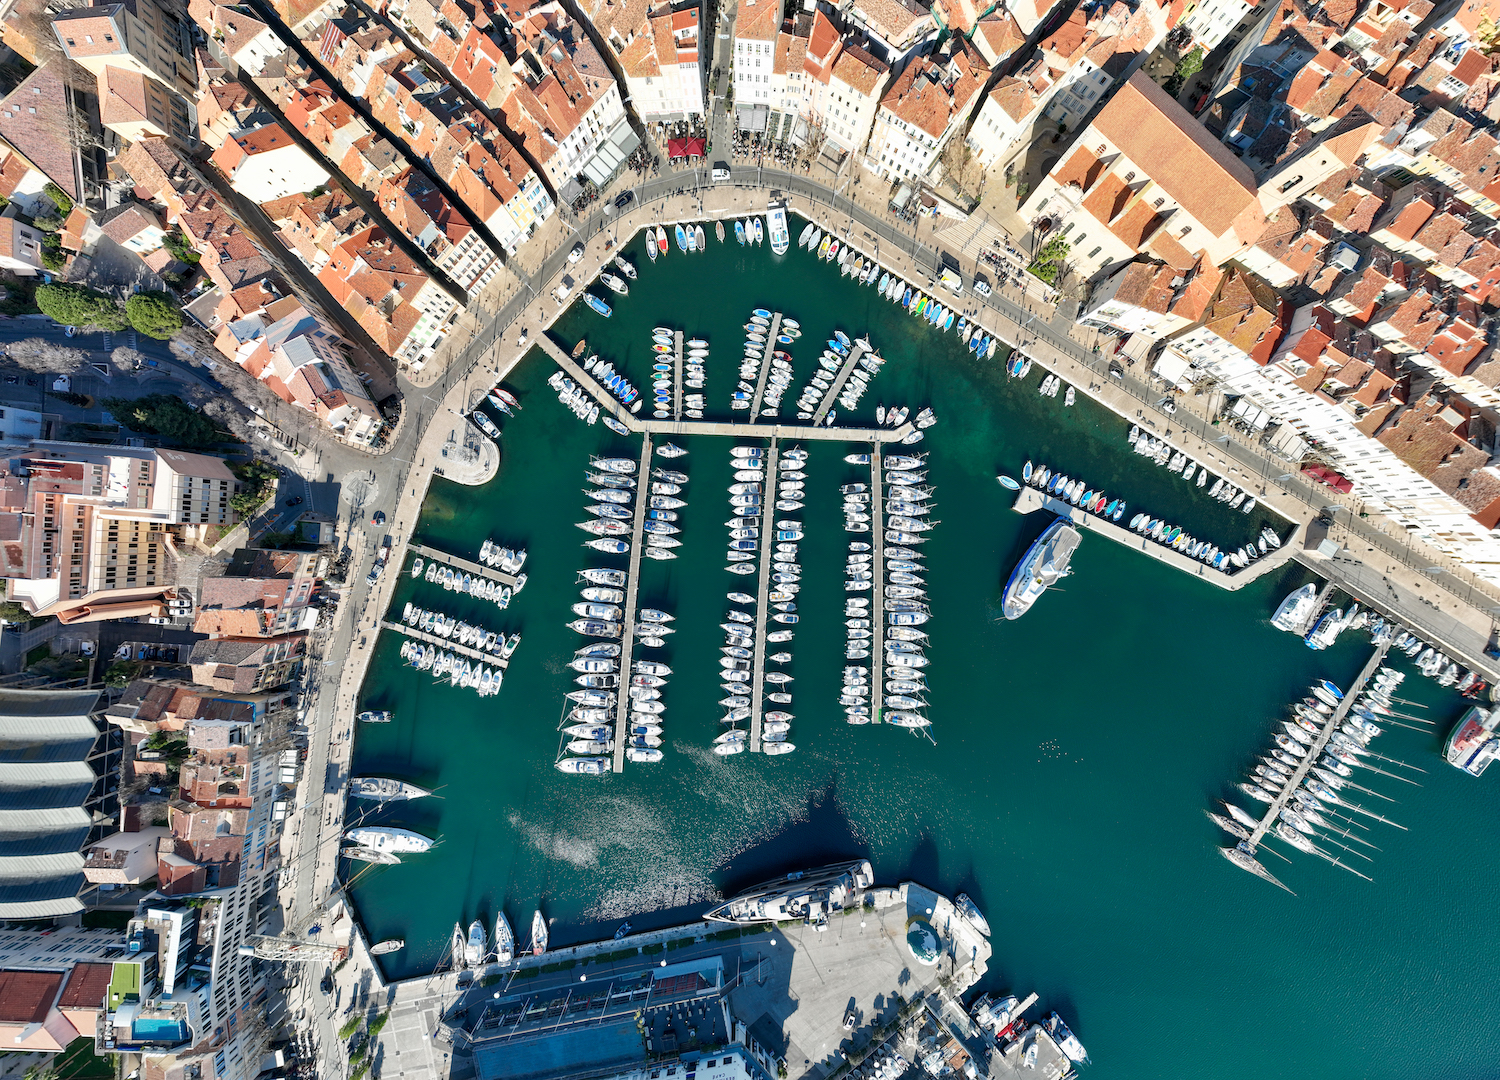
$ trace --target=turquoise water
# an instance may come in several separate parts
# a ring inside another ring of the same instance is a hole
[[[392,977],[430,971],[456,923],[504,910],[521,934],[540,901],[559,945],[609,934],[627,916],[638,930],[683,920],[713,897],[783,870],[864,852],[884,882],[909,878],[976,897],[996,932],[989,986],[1036,991],[1067,1018],[1096,1061],[1090,1076],[1133,1079],[1194,1072],[1223,1078],[1493,1075],[1500,1010],[1487,990],[1500,955],[1485,915],[1500,880],[1483,835],[1500,810],[1500,788],[1449,769],[1435,754],[1462,700],[1413,675],[1406,692],[1439,720],[1434,736],[1393,728],[1376,748],[1429,770],[1420,789],[1380,779],[1408,833],[1377,825],[1370,884],[1305,856],[1265,861],[1299,896],[1288,896],[1219,858],[1220,833],[1203,815],[1266,746],[1272,723],[1314,677],[1348,683],[1370,654],[1352,635],[1320,655],[1266,622],[1280,597],[1307,578],[1295,564],[1231,595],[1100,538],[1086,535],[1071,576],[1017,623],[999,619],[998,588],[1045,520],[1017,515],[993,475],[1043,460],[1231,548],[1272,519],[1231,511],[1128,451],[1125,422],[1082,398],[1074,409],[1037,395],[1038,370],[1022,385],[967,357],[955,334],[939,335],[797,249],[782,258],[710,238],[709,253],[649,264],[636,241],[626,247],[641,276],[607,321],[577,305],[554,328],[565,349],[581,338],[644,387],[650,369],[649,327],[665,322],[710,340],[710,416],[726,419],[750,309],[775,307],[803,323],[792,401],[834,326],[868,335],[889,360],[864,403],[932,405],[941,419],[925,442],[941,525],[928,535],[933,744],[892,728],[847,726],[836,703],[842,660],[842,532],[837,485],[862,478],[843,443],[811,444],[800,631],[792,645],[794,755],[713,757],[724,594],[745,584],[723,570],[730,443],[695,437],[672,467],[689,473],[678,561],[644,565],[641,603],[675,612],[679,630],[661,656],[677,671],[666,689],[668,760],[601,779],[562,776],[552,768],[576,635],[567,629],[579,567],[625,564],[582,547],[583,476],[589,453],[638,455],[639,443],[578,422],[544,383],[554,367],[535,349],[507,384],[526,406],[506,427],[500,475],[479,490],[434,481],[417,541],[472,556],[485,538],[529,547],[529,584],[506,613],[403,576],[393,608],[409,600],[524,636],[499,697],[483,699],[400,666],[397,637],[382,634],[360,706],[394,708],[395,723],[359,731],[354,772],[393,775],[438,789],[439,796],[371,816],[442,837],[430,854],[360,875],[351,891],[372,937],[405,936],[407,950],[382,959]]]

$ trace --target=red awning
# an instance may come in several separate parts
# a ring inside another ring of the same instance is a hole
[[[702,138],[693,138],[685,140],[686,145],[685,150],[686,155],[692,157],[702,157],[706,155],[706,139]]]
[[[1335,471],[1319,465],[1312,465],[1302,468],[1303,473],[1333,488],[1338,491],[1346,493],[1352,491],[1354,485],[1347,478]]]
[[[686,147],[688,140],[679,138],[668,140],[668,149],[669,157],[674,158],[682,157],[686,155]]]

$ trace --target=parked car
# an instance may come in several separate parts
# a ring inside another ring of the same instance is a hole
[[[286,500],[285,505],[289,507],[297,506],[303,502],[303,498],[299,496],[295,496]]]
[[[577,263],[582,257],[585,251],[584,244],[580,242],[574,245],[569,254],[568,259],[569,263]]]
[[[623,191],[616,199],[614,203],[615,206],[622,209],[629,205],[634,199],[633,191]]]
[[[976,294],[983,296],[989,296],[992,291],[992,287],[988,281],[981,278],[976,277],[973,284],[973,289]]]

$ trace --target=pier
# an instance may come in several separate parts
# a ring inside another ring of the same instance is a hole
[[[1307,617],[1296,627],[1294,632],[1300,636],[1304,636],[1311,630],[1326,607],[1335,585],[1330,579],[1324,585],[1317,594],[1315,601]]]
[[[883,608],[884,590],[884,529],[881,444],[873,443],[871,457],[871,535],[873,580],[872,597],[871,679],[872,691],[870,710],[871,725],[880,723],[883,704],[883,670],[885,619]]]
[[[767,458],[765,491],[762,503],[763,513],[761,519],[761,557],[758,578],[756,613],[756,637],[752,670],[751,713],[748,752],[761,753],[762,720],[765,686],[765,671],[767,647],[768,602],[774,545],[774,521],[778,468],[778,451],[777,440],[773,438],[770,443]]]
[[[627,575],[625,604],[623,608],[620,662],[620,683],[617,694],[615,733],[612,760],[613,772],[623,772],[628,729],[630,696],[628,692],[632,667],[632,648],[639,593],[639,576],[643,557],[644,527],[651,483],[650,471],[653,446],[648,432],[644,437],[637,475],[637,491]]]
[[[421,630],[395,620],[387,619],[381,621],[381,627],[464,657],[500,669],[508,668],[508,661],[497,656]]]
[[[751,404],[752,423],[759,418],[763,403],[765,390],[771,368],[772,354],[775,350],[776,339],[779,334],[782,316],[780,312],[774,312],[771,317],[770,326],[765,347],[762,352],[760,373]]]
[[[554,342],[544,334],[536,342],[576,383],[599,403],[602,410],[608,412],[632,431],[667,435],[688,436],[699,435],[762,439],[769,436],[777,439],[891,443],[900,441],[915,429],[910,421],[891,429],[864,429],[785,424],[767,424],[703,421],[644,420],[633,414],[588,374]]]
[[[496,569],[435,549],[413,543],[408,545],[409,550],[415,555],[421,556],[434,562],[445,563],[472,575],[487,578],[514,590],[518,585],[519,579]]]
[[[852,345],[850,354],[834,378],[832,384],[814,413],[813,422],[814,426],[821,426],[823,422],[854,370],[858,362],[868,351],[862,343],[865,339],[861,339]]]
[[[1293,793],[1299,789],[1310,768],[1315,764],[1334,731],[1338,730],[1348,712],[1368,681],[1383,663],[1389,649],[1389,642],[1378,646],[1356,680],[1344,694],[1328,721],[1294,771],[1292,777],[1287,781],[1246,843],[1253,853],[1268,830],[1274,826]]]
[[[682,417],[683,378],[684,332],[678,329],[674,334],[674,349],[673,366],[674,370],[673,387],[673,420],[681,421]]]
[[[1022,514],[1045,510],[1067,519],[1080,529],[1101,534],[1129,548],[1136,550],[1225,590],[1236,591],[1266,574],[1281,567],[1296,555],[1303,531],[1302,527],[1284,541],[1282,547],[1269,552],[1246,567],[1237,569],[1232,573],[1216,569],[1199,560],[1094,514],[1089,513],[1063,500],[1044,494],[1031,486],[1024,486],[1017,494],[1013,509]]]

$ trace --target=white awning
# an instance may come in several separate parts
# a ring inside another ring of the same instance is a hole
[[[1185,388],[1192,385],[1193,379],[1190,374],[1192,364],[1179,353],[1169,348],[1158,359],[1153,369],[1154,374],[1168,383]]]

